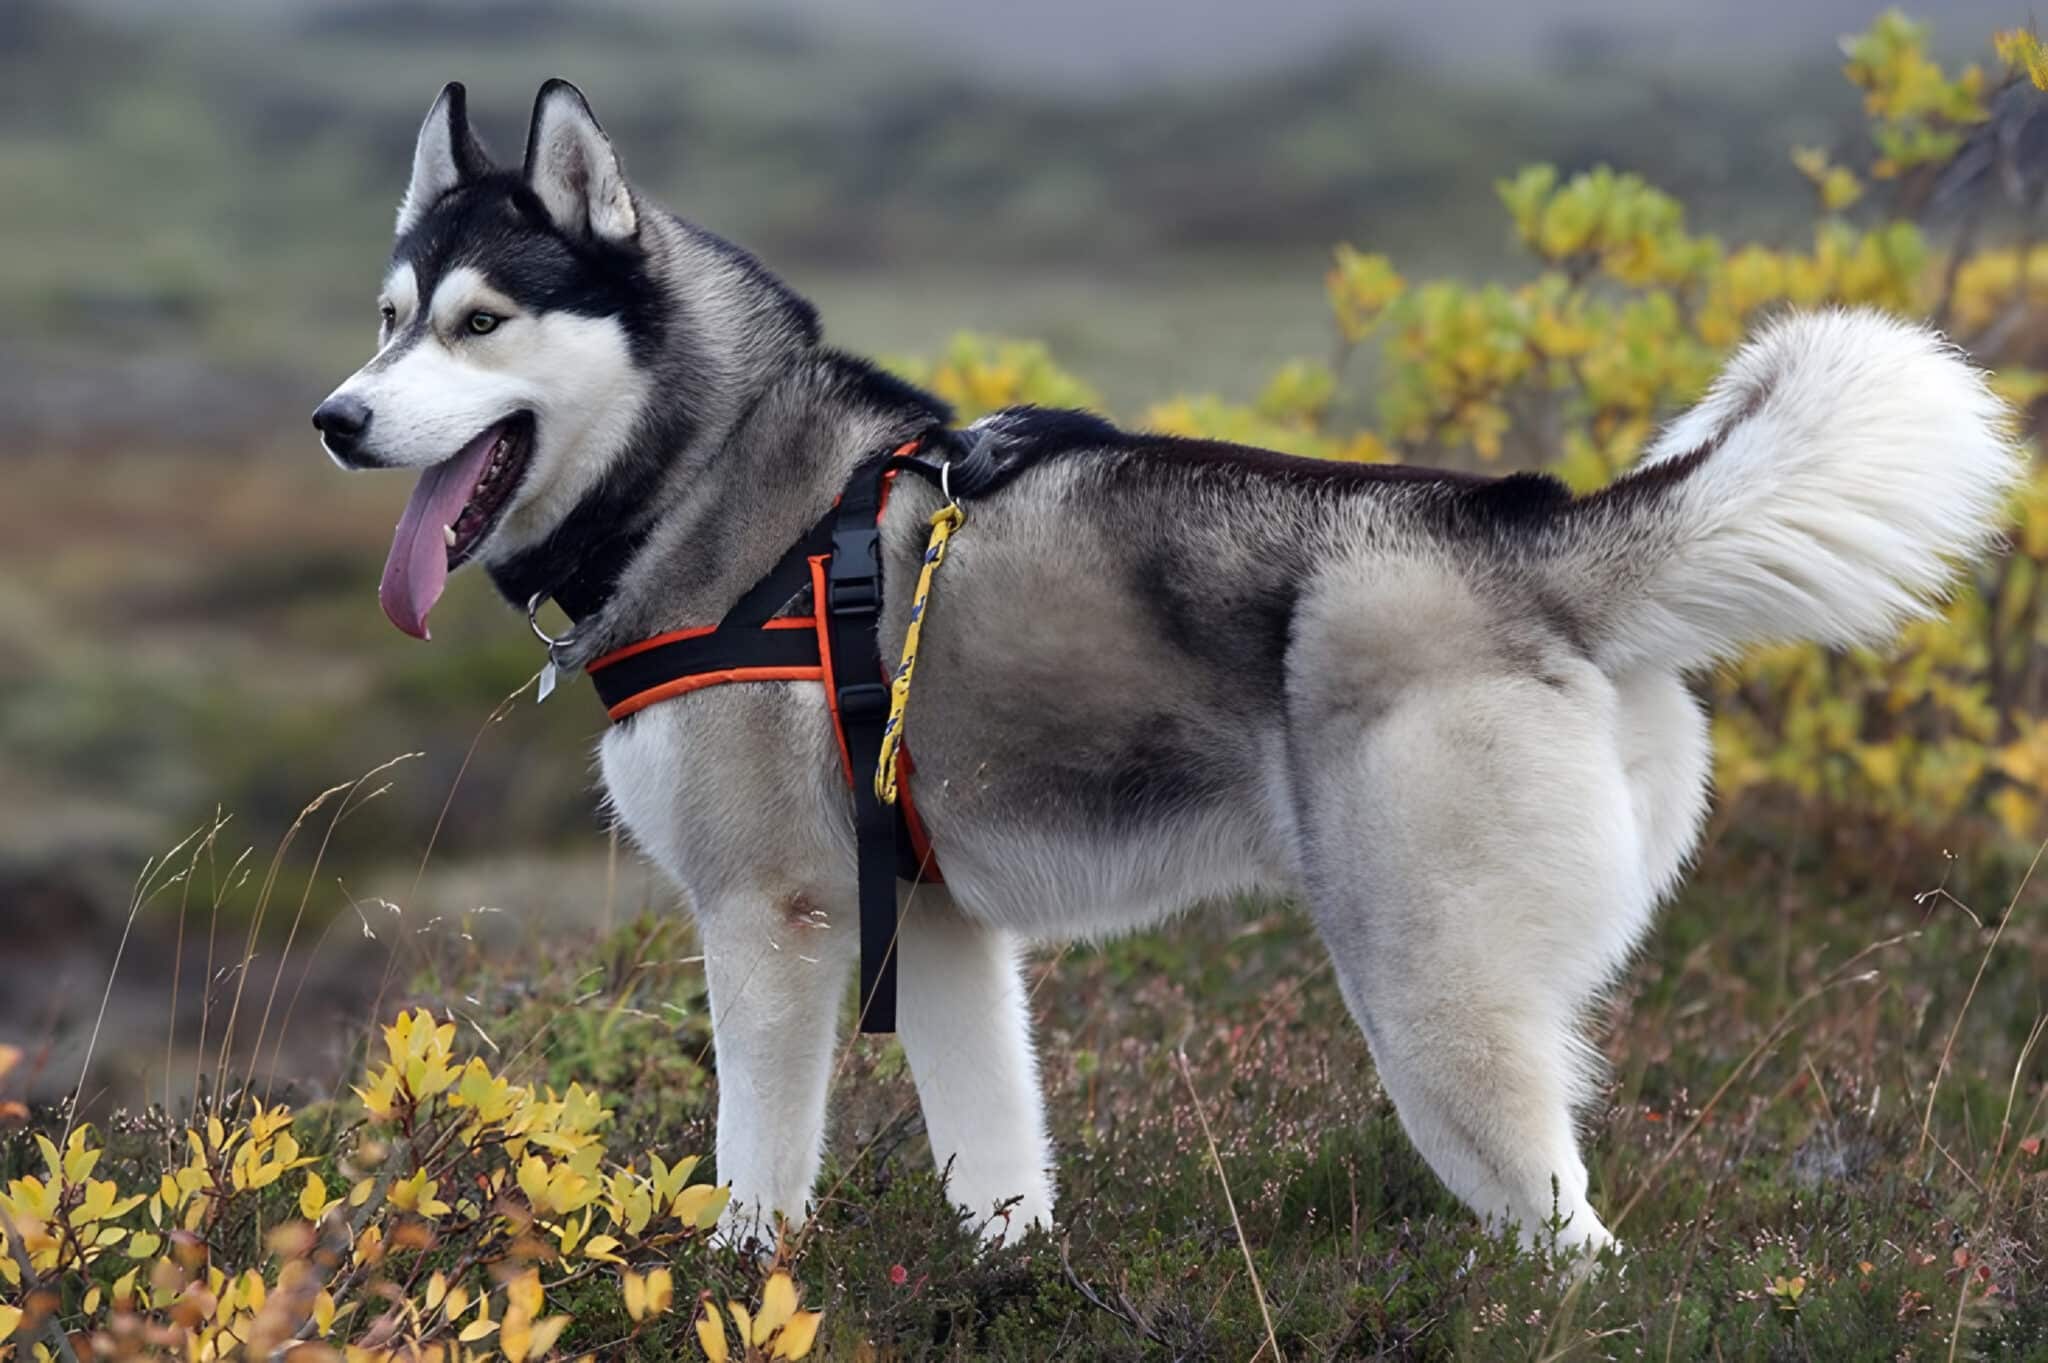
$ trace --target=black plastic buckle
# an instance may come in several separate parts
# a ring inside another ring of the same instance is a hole
[[[827,574],[827,608],[834,616],[879,612],[880,603],[879,532],[872,526],[835,529],[832,557]]]
[[[839,688],[836,694],[836,702],[842,721],[867,719],[886,714],[889,704],[890,688],[883,683],[860,683]]]
[[[878,613],[880,605],[879,577],[868,576],[827,581],[827,609],[833,616],[872,616]]]

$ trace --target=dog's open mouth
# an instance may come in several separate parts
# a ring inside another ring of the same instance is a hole
[[[521,412],[491,425],[451,458],[425,469],[400,519],[380,587],[380,603],[388,617],[403,633],[427,639],[426,617],[443,590],[449,571],[467,560],[495,526],[522,479],[532,451],[533,414]]]

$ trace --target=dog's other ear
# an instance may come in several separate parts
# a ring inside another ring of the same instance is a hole
[[[452,82],[445,85],[426,116],[416,143],[410,182],[398,214],[397,233],[403,236],[438,199],[459,185],[487,174],[491,167],[489,156],[469,126],[466,110],[466,93],[463,84]]]
[[[582,93],[570,82],[553,78],[541,87],[534,108],[525,157],[525,178],[559,229],[572,237],[590,236],[609,243],[626,243],[637,235],[637,211],[612,145],[594,118]]]

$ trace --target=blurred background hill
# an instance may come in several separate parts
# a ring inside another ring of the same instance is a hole
[[[546,2],[191,4],[12,0],[0,8],[0,631],[0,1029],[52,1034],[96,1000],[136,866],[225,805],[236,817],[221,846],[269,851],[311,795],[400,753],[419,752],[336,836],[318,875],[292,860],[278,890],[324,923],[379,895],[403,903],[428,842],[465,903],[574,915],[602,890],[661,901],[638,871],[612,876],[587,764],[600,714],[576,687],[540,711],[525,703],[469,749],[494,705],[538,665],[530,640],[477,577],[459,579],[425,649],[388,629],[373,602],[378,562],[404,490],[387,480],[342,478],[316,451],[305,413],[368,352],[376,285],[418,121],[442,81],[463,79],[487,142],[516,159],[535,86],[556,74],[582,83],[638,181],[676,210],[746,244],[822,305],[830,337],[858,351],[929,355],[960,329],[1039,338],[1125,417],[1174,392],[1248,399],[1278,363],[1330,347],[1322,276],[1337,240],[1393,254],[1414,271],[1486,278],[1511,268],[1495,182],[1529,161],[1639,171],[1686,202],[1696,230],[1791,242],[1811,231],[1810,195],[1787,147],[1841,148],[1865,136],[1833,39],[1870,20],[1863,0],[1803,4],[1276,0],[1264,4],[963,6],[931,0],[699,5]],[[1979,54],[1990,29],[2026,22],[2012,0],[1947,0],[1937,55]],[[137,1015],[160,1027],[162,1002],[152,993]]]
[[[1119,400],[1176,386],[1241,387],[1244,364],[1315,343],[1319,265],[1332,241],[1358,238],[1424,268],[1480,269],[1505,254],[1492,183],[1529,160],[1641,170],[1694,206],[1707,229],[1765,232],[1798,202],[1786,145],[1849,140],[1860,126],[1836,79],[1833,37],[1869,19],[1863,3],[1666,5],[1560,0],[1514,7],[1295,0],[1269,5],[1120,6],[763,5],[318,3],[181,6],[17,0],[0,19],[1,331],[10,349],[0,435],[77,437],[107,430],[212,441],[234,430],[262,436],[356,357],[366,337],[369,291],[420,114],[442,81],[461,78],[499,154],[516,158],[534,87],[556,73],[584,83],[637,178],[681,211],[753,247],[819,297],[836,334],[855,347],[917,349],[962,326],[1039,336]],[[1937,35],[1966,47],[2015,10],[2009,0],[1952,0]],[[275,411],[244,397],[259,376]],[[163,402],[165,384],[204,401]]]

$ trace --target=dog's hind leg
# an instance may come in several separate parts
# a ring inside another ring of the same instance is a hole
[[[736,1243],[750,1237],[772,1244],[778,1214],[792,1226],[801,1222],[821,1163],[826,1104],[839,1018],[853,959],[854,935],[817,925],[801,904],[737,897],[698,915],[704,950],[718,1079],[717,1176],[733,1188],[723,1231]]]
[[[948,1176],[948,1193],[987,1239],[1007,1232],[1012,1238],[1032,1223],[1051,1223],[1052,1193],[1044,1113],[1030,1031],[1028,1002],[1015,939],[965,917],[948,897],[928,886],[915,890],[900,935],[899,1034],[916,1083],[936,1162]],[[1008,1207],[1001,1218],[992,1216],[998,1206]]]
[[[1548,1241],[1547,1223],[1557,1216],[1559,1246],[1599,1249],[1612,1239],[1587,1200],[1588,1175],[1575,1138],[1573,1108],[1589,1096],[1598,1069],[1576,1028],[1647,914],[1648,897],[1630,793],[1616,745],[1613,690],[1588,666],[1548,678],[1506,677],[1405,689],[1389,708],[1366,716],[1338,705],[1302,708],[1315,725],[1293,759],[1302,824],[1305,879],[1315,920],[1335,959],[1347,1002],[1367,1035],[1384,1085],[1413,1141],[1450,1188],[1490,1221],[1514,1221],[1526,1242]]]
[[[1659,900],[1675,889],[1699,841],[1708,806],[1712,753],[1706,713],[1675,672],[1643,669],[1614,678],[1619,704],[1619,742],[1635,807],[1645,877]]]

